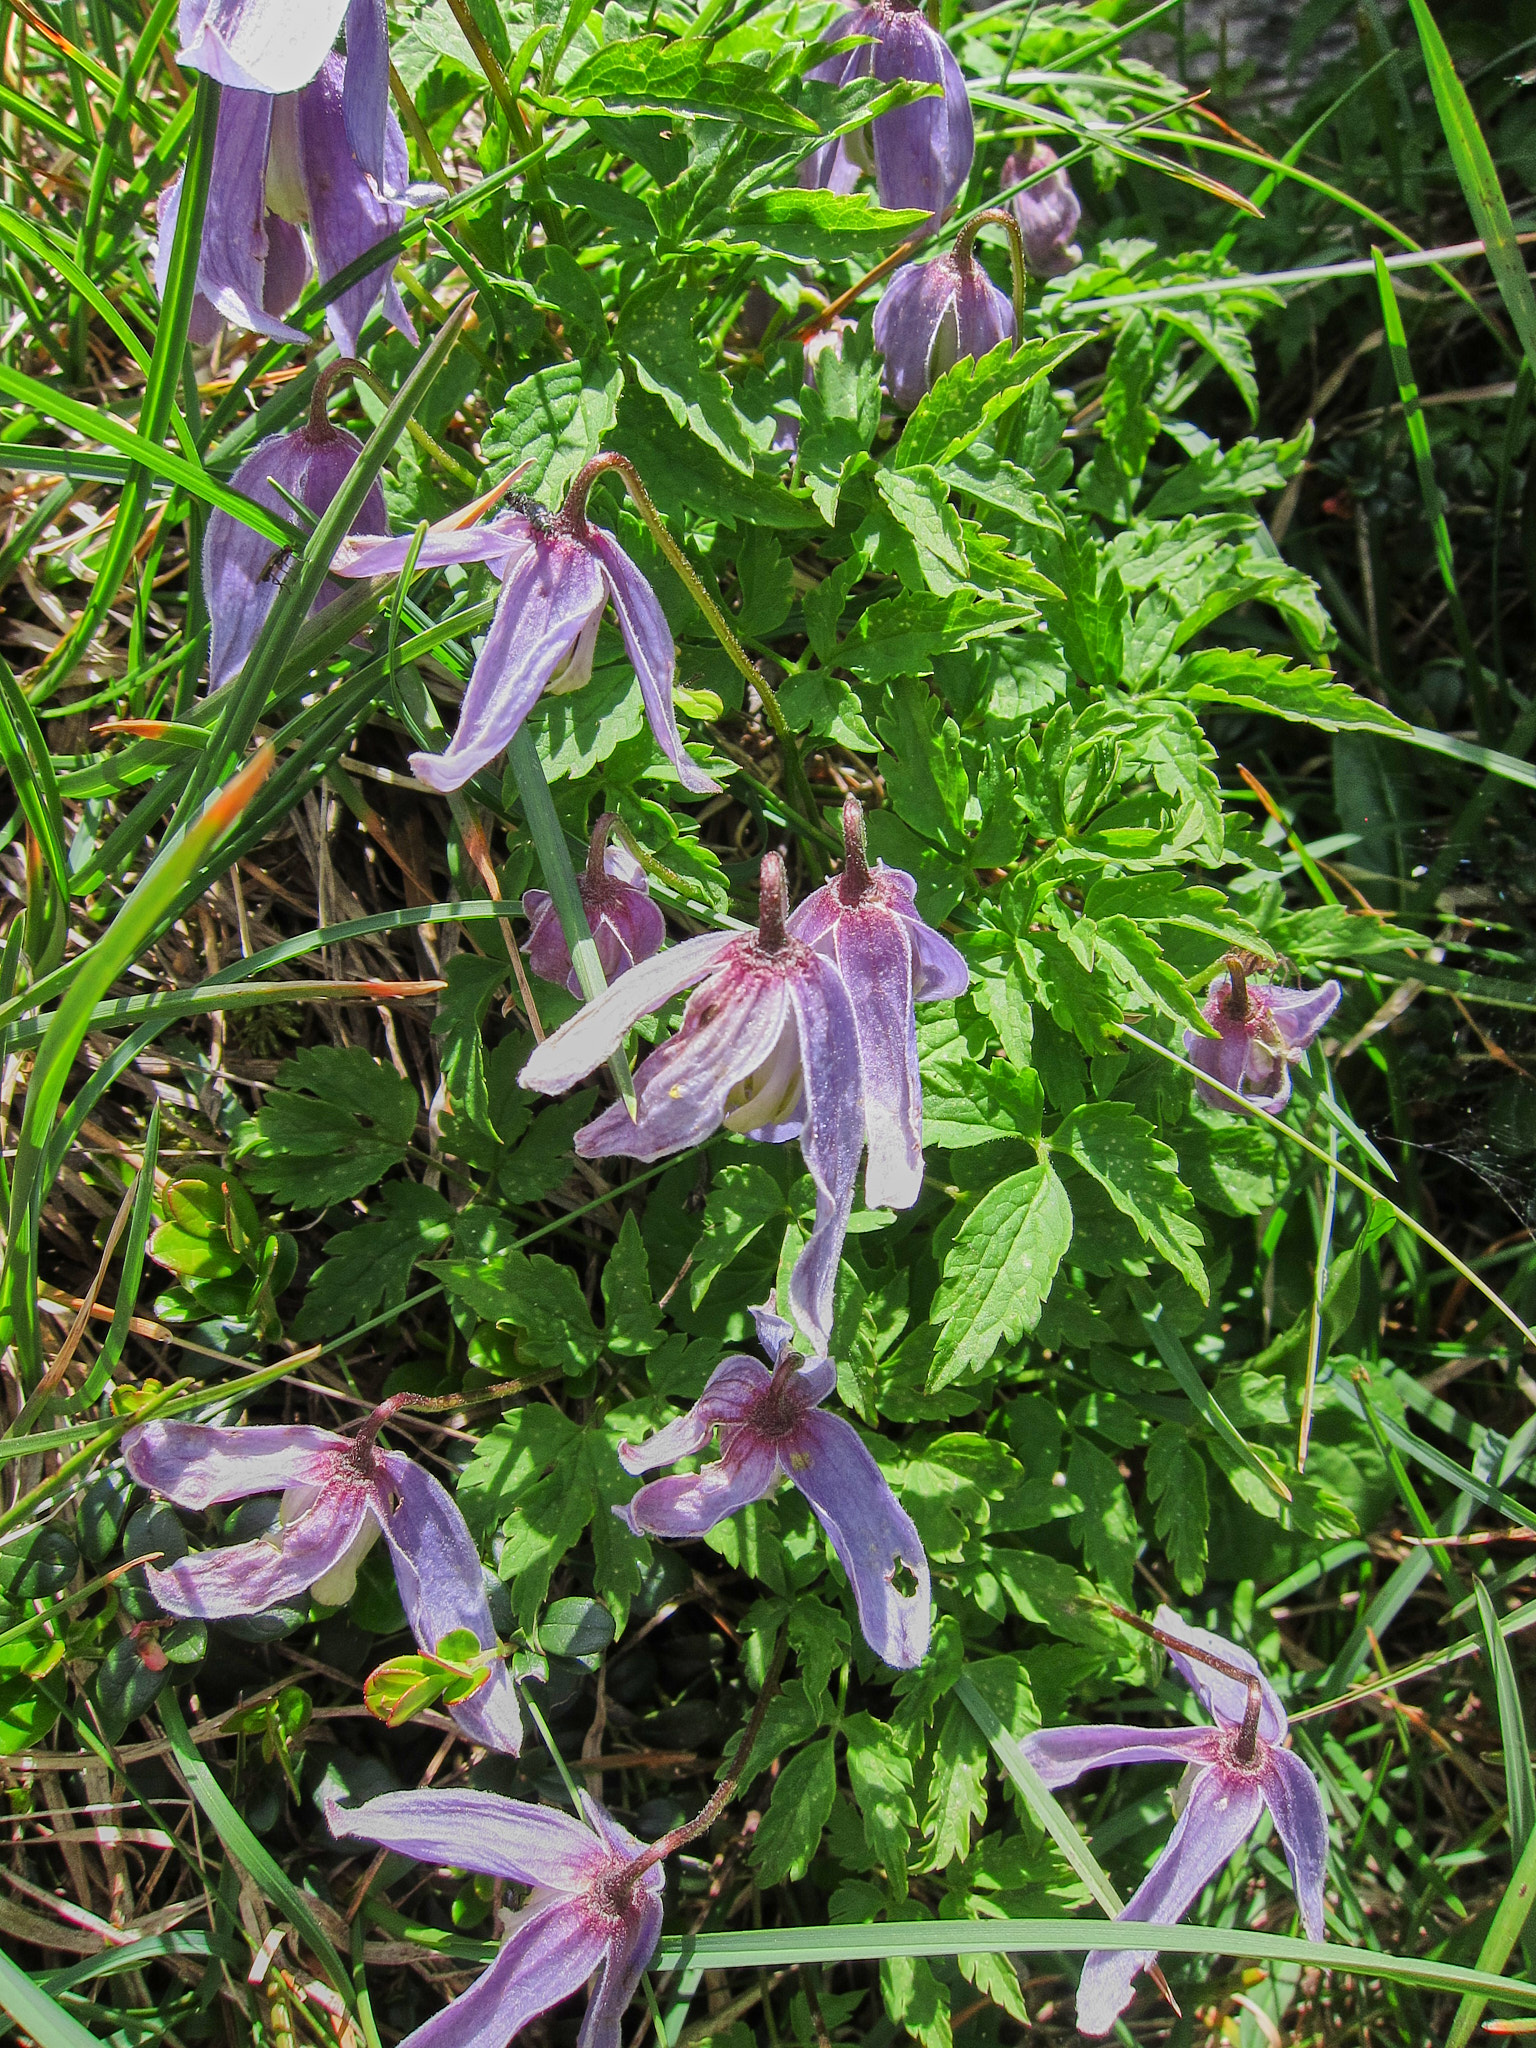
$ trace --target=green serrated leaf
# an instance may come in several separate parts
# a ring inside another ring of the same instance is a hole
[[[825,1737],[800,1750],[782,1769],[775,1784],[770,1805],[759,1826],[749,1860],[759,1884],[764,1887],[803,1876],[819,1844],[823,1828],[829,1818],[836,1793],[836,1770],[832,1737]]]
[[[853,1716],[844,1722],[842,1731],[847,1744],[846,1761],[854,1801],[862,1817],[866,1841],[872,1854],[884,1868],[894,1896],[899,1899],[906,1897],[910,1830],[916,1825],[917,1813],[912,1797],[912,1762],[899,1738],[889,1726],[866,1713]]]
[[[251,1186],[294,1206],[320,1209],[360,1193],[404,1161],[422,1107],[416,1092],[396,1070],[358,1047],[312,1046],[284,1064],[260,1111],[239,1133],[231,1154],[240,1160]]]
[[[442,1194],[406,1179],[388,1183],[363,1222],[326,1239],[323,1262],[310,1279],[302,1308],[294,1321],[292,1334],[302,1343],[330,1337],[380,1313],[397,1311],[409,1294],[414,1265],[446,1246],[452,1236],[453,1210]]]
[[[1205,1465],[1187,1431],[1173,1422],[1161,1425],[1153,1434],[1147,1446],[1145,1473],[1148,1496],[1156,1503],[1155,1531],[1184,1591],[1191,1596],[1200,1591],[1206,1579],[1209,1502]]]
[[[1193,1199],[1178,1177],[1178,1156],[1157,1138],[1152,1127],[1127,1104],[1099,1101],[1072,1112],[1049,1140],[1053,1150],[1071,1159],[1100,1183],[1117,1208],[1133,1221],[1141,1237],[1167,1259],[1203,1300],[1208,1299],[1209,1283],[1202,1258],[1203,1238],[1192,1218]]]
[[[1072,1236],[1071,1207],[1061,1183],[1047,1163],[1011,1177],[985,1195],[965,1221],[945,1262],[944,1277],[934,1301],[933,1317],[943,1325],[929,1377],[929,1389],[939,1389],[988,1362],[1000,1343],[1014,1343],[1033,1326]]]

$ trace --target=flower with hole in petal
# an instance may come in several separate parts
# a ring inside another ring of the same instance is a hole
[[[851,794],[843,809],[844,871],[803,901],[789,919],[787,931],[833,961],[852,1001],[859,1041],[867,1148],[865,1203],[871,1208],[907,1209],[918,1199],[923,1179],[922,1102],[914,1003],[959,997],[969,986],[969,971],[956,949],[917,915],[914,878],[879,861],[872,870],[867,861],[863,807]]]
[[[1065,171],[1050,168],[1058,163],[1055,151],[1043,141],[1035,141],[1027,152],[1011,154],[1004,164],[1000,182],[1004,189],[1041,172],[1049,173],[1012,197],[1010,204],[1020,229],[1028,269],[1041,279],[1063,276],[1082,262],[1082,251],[1071,242],[1081,217],[1081,205]]]
[[[418,568],[484,562],[502,584],[496,612],[474,667],[452,741],[442,755],[411,754],[410,767],[419,780],[443,794],[460,788],[505,749],[545,690],[558,694],[575,691],[590,680],[599,622],[610,603],[640,686],[652,732],[686,790],[696,794],[717,793],[719,786],[686,754],[677,725],[673,701],[675,650],[671,631],[650,585],[610,532],[588,522],[585,509],[590,482],[608,462],[601,456],[575,478],[559,515],[550,515],[529,498],[470,528],[448,519],[428,533],[416,557]],[[414,536],[390,540],[355,539],[343,542],[331,566],[335,575],[365,577],[402,571],[414,547]]]
[[[379,1450],[376,1433],[410,1398],[392,1397],[350,1438],[304,1424],[229,1428],[156,1420],[138,1426],[124,1438],[124,1460],[134,1480],[181,1506],[196,1509],[281,1489],[280,1518],[269,1537],[185,1557],[164,1569],[144,1567],[153,1598],[170,1614],[214,1620],[254,1614],[310,1591],[322,1605],[339,1606],[351,1599],[361,1561],[382,1534],[389,1547],[403,1604],[419,1647],[430,1654],[448,1634],[468,1629],[487,1652],[497,1648],[478,1551],[458,1508],[438,1482],[402,1453]],[[468,1740],[515,1755],[521,1745],[521,1721],[513,1680],[499,1657],[479,1690],[449,1711]]]
[[[786,930],[788,907],[783,862],[771,853],[761,861],[759,926],[756,932],[713,932],[688,940],[640,964],[541,1043],[518,1077],[522,1086],[550,1094],[561,1094],[609,1058],[639,1019],[697,982],[676,1035],[644,1059],[635,1073],[636,1117],[619,1101],[576,1134],[575,1149],[582,1158],[627,1157],[650,1162],[700,1142],[721,1127],[772,1143],[796,1138],[816,1189],[816,1222],[790,1276],[790,1302],[796,1319],[822,1351],[830,1345],[835,1279],[851,1208],[864,1132],[858,1034],[852,1004],[833,963]]]
[[[1017,334],[1011,298],[995,285],[975,255],[971,236],[963,233],[952,252],[900,268],[880,299],[873,317],[874,344],[884,358],[883,382],[893,404],[900,412],[911,412],[937,379],[958,361],[981,357]]]
[[[1173,1833],[1149,1875],[1117,1918],[1172,1925],[1184,1917],[1205,1887],[1247,1839],[1267,1806],[1287,1859],[1306,1935],[1316,1942],[1324,1936],[1323,1884],[1328,1844],[1327,1814],[1316,1779],[1300,1758],[1284,1747],[1288,1724],[1283,1706],[1248,1652],[1186,1622],[1165,1606],[1157,1612],[1158,1637],[1216,1725],[1167,1729],[1107,1725],[1062,1727],[1027,1736],[1024,1753],[1050,1789],[1061,1788],[1091,1769],[1168,1760],[1187,1767],[1183,1801]],[[1095,2038],[1108,2033],[1132,1997],[1135,1976],[1155,1963],[1156,1949],[1141,1951],[1094,1951],[1087,1956],[1078,1993],[1077,2028]]]
[[[834,19],[823,32],[823,41],[836,42],[855,36],[871,39],[814,67],[806,76],[837,86],[870,77],[887,86],[903,79],[942,87],[941,94],[921,98],[877,116],[868,126],[814,151],[801,166],[801,185],[850,192],[860,171],[873,172],[881,206],[894,210],[923,208],[935,228],[964,188],[974,157],[974,123],[964,76],[943,37],[929,24],[917,0],[876,0]]]
[[[1252,1109],[1275,1115],[1286,1106],[1292,1091],[1291,1072],[1342,999],[1341,984],[1333,978],[1314,990],[1291,989],[1266,980],[1250,980],[1243,956],[1230,955],[1226,971],[1211,984],[1202,1012],[1219,1035],[1213,1039],[1187,1028],[1184,1035],[1186,1056],[1204,1073],[1241,1095]],[[1229,1097],[1197,1080],[1195,1085],[1202,1101],[1229,1112],[1236,1108]]]
[[[623,846],[609,843],[609,835],[617,821],[612,813],[603,813],[592,833],[585,870],[578,878],[578,888],[606,982],[610,982],[657,952],[665,940],[665,921],[659,906],[650,899],[646,871]],[[533,972],[543,980],[566,986],[574,996],[583,994],[552,897],[544,890],[529,890],[523,894],[523,909],[532,926],[524,949]]]
[[[227,88],[221,97],[198,268],[192,336],[210,341],[220,319],[273,338],[304,344],[311,338],[282,319],[303,292],[313,266],[300,228],[307,226],[323,284],[402,226],[407,206],[439,195],[436,187],[408,187],[405,143],[394,114],[386,112],[381,145],[386,184],[362,168],[349,141],[344,112],[346,59],[325,56],[317,75],[300,89],[273,98],[266,92]],[[359,334],[381,299],[385,318],[414,344],[416,334],[393,279],[392,256],[329,303],[326,322],[344,357],[357,355]],[[161,198],[154,283],[164,294],[181,190],[180,173]]]
[[[270,97],[298,92],[316,78],[332,49],[344,19],[346,27],[345,129],[353,154],[383,192],[386,184],[386,135],[390,124],[388,30],[385,0],[181,0],[178,26],[182,47],[177,57],[181,67],[200,70],[225,87]]]
[[[366,1841],[427,1864],[465,1870],[531,1889],[519,1911],[503,1915],[504,1939],[496,1957],[473,1985],[407,2037],[401,2048],[502,2048],[533,2020],[595,1978],[577,2048],[620,2048],[620,2023],[661,1934],[664,1880],[657,1844],[649,1849],[615,1822],[592,1797],[581,1794],[583,1819],[486,1791],[451,1788],[386,1793],[350,1810],[328,1801],[325,1814],[333,1836]]]
[[[278,595],[285,557],[269,541],[219,508],[209,515],[202,555],[203,588],[212,627],[209,690],[223,688],[242,668]],[[308,421],[302,428],[263,440],[231,477],[232,487],[286,519],[293,517],[284,490],[319,518],[342,488],[361,450],[361,444],[352,433],[331,424],[324,414],[323,372]],[[352,531],[366,534],[387,534],[388,522],[381,488],[375,481],[355,517]],[[314,612],[341,594],[341,586],[328,577],[311,608]]]
[[[695,1474],[651,1481],[616,1513],[634,1533],[679,1539],[699,1536],[748,1503],[767,1496],[785,1477],[804,1494],[828,1536],[853,1589],[865,1640],[888,1665],[913,1669],[927,1653],[931,1628],[929,1569],[919,1534],[851,1423],[821,1411],[821,1404],[836,1387],[836,1367],[825,1357],[806,1362],[791,1348],[792,1330],[769,1306],[752,1310],[762,1348],[775,1362],[771,1373],[752,1357],[737,1354],[722,1361],[691,1410],[639,1446],[619,1445],[620,1463],[635,1474],[700,1451],[718,1428],[719,1459]]]

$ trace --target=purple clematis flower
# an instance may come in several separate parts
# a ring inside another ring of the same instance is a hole
[[[457,790],[503,751],[547,688],[554,694],[575,691],[590,679],[599,622],[610,602],[641,689],[652,731],[685,788],[695,794],[717,793],[719,785],[694,763],[682,745],[672,702],[675,650],[670,629],[650,585],[610,533],[588,522],[585,507],[591,483],[614,460],[600,455],[576,476],[560,514],[551,516],[530,499],[468,530],[446,522],[428,534],[416,559],[420,568],[484,561],[503,585],[497,610],[474,667],[453,740],[442,755],[412,754],[412,773],[439,793]],[[401,571],[411,553],[413,538],[344,541],[331,567],[336,575],[362,577]]]
[[[382,1534],[390,1549],[403,1606],[417,1644],[427,1654],[454,1631],[469,1629],[485,1651],[497,1648],[478,1553],[459,1509],[438,1482],[402,1453],[379,1450],[376,1433],[410,1397],[387,1400],[352,1438],[304,1425],[227,1428],[151,1420],[124,1438],[124,1459],[134,1480],[179,1505],[193,1509],[282,1489],[278,1526],[265,1538],[189,1556],[164,1569],[144,1567],[150,1592],[169,1614],[215,1620],[257,1613],[311,1591],[323,1605],[340,1606],[351,1598],[361,1562]],[[482,1687],[449,1712],[468,1740],[515,1755],[521,1746],[521,1722],[514,1683],[499,1658]]]
[[[1051,169],[1057,162],[1056,152],[1044,141],[1035,141],[1026,152],[1011,154],[1004,164],[1000,183],[1004,189],[1043,171],[1050,174],[1013,196],[1010,203],[1020,229],[1028,269],[1039,278],[1050,278],[1064,275],[1083,261],[1081,249],[1071,242],[1081,217],[1081,205],[1065,171]]]
[[[796,1138],[816,1188],[816,1220],[789,1282],[792,1313],[822,1351],[830,1344],[836,1272],[848,1224],[864,1133],[858,1030],[852,1004],[833,963],[786,930],[788,907],[783,862],[769,853],[760,865],[760,925],[755,933],[721,931],[694,937],[638,966],[542,1042],[519,1075],[520,1085],[549,1094],[562,1094],[616,1051],[635,1022],[696,982],[677,1034],[643,1060],[635,1074],[636,1118],[618,1102],[575,1135],[575,1150],[584,1158],[626,1156],[649,1162],[702,1141],[721,1126],[771,1143]]]
[[[936,228],[965,185],[974,157],[974,123],[964,78],[946,42],[928,22],[917,0],[875,0],[833,20],[822,34],[829,43],[857,35],[871,39],[812,68],[806,76],[838,86],[869,76],[886,85],[903,79],[942,86],[942,95],[926,97],[879,115],[867,127],[813,152],[801,166],[801,185],[850,192],[860,171],[873,172],[881,206],[894,210],[923,208],[931,215],[929,229]]]
[[[277,596],[282,558],[265,538],[218,508],[210,515],[204,540],[202,566],[204,589],[212,626],[210,691],[224,687],[242,668]],[[300,429],[262,441],[231,477],[232,487],[286,519],[292,516],[278,485],[319,517],[340,490],[362,449],[356,436],[329,423],[324,408],[331,375],[323,371],[316,384],[308,422]],[[352,531],[370,534],[388,533],[388,521],[381,488],[375,481],[356,516]],[[342,594],[339,584],[328,577],[312,608],[312,613]]]
[[[698,1537],[738,1509],[769,1494],[786,1477],[804,1494],[824,1528],[854,1591],[861,1627],[872,1650],[895,1669],[914,1669],[927,1653],[931,1631],[930,1574],[919,1534],[851,1423],[819,1410],[836,1385],[836,1367],[825,1357],[805,1363],[791,1347],[792,1331],[770,1305],[753,1309],[760,1345],[775,1362],[771,1374],[754,1358],[737,1354],[723,1360],[692,1409],[637,1448],[621,1443],[618,1454],[624,1469],[635,1474],[700,1451],[718,1427],[720,1456],[696,1475],[665,1478],[646,1484],[617,1514],[634,1533],[674,1538]]]
[[[1292,1092],[1291,1071],[1341,1001],[1341,983],[1332,978],[1315,990],[1288,989],[1277,983],[1248,979],[1243,958],[1229,954],[1226,972],[1211,983],[1202,1013],[1220,1035],[1212,1040],[1188,1028],[1184,1033],[1185,1054],[1202,1072],[1242,1095],[1252,1109],[1275,1115],[1286,1106]],[[1232,1111],[1231,1099],[1197,1079],[1196,1090],[1210,1106]]]
[[[873,342],[884,357],[884,384],[894,405],[900,412],[911,412],[941,374],[960,360],[983,356],[1002,342],[1017,338],[1012,300],[995,285],[975,255],[970,230],[961,234],[952,252],[898,270],[874,311]]]
[[[644,1845],[616,1823],[592,1797],[580,1795],[585,1823],[554,1809],[467,1788],[386,1793],[350,1810],[328,1802],[325,1816],[336,1838],[365,1840],[426,1863],[470,1871],[532,1889],[520,1910],[504,1916],[505,1939],[495,1959],[472,1987],[408,2036],[401,2048],[502,2048],[531,2022],[596,1977],[578,2039],[579,2048],[619,2048],[621,2020],[661,1934],[664,1844]]]
[[[1087,1770],[1156,1761],[1178,1762],[1186,1767],[1188,1788],[1170,1842],[1118,1919],[1167,1925],[1178,1922],[1247,1838],[1267,1806],[1288,1862],[1306,1935],[1315,1942],[1324,1936],[1323,1883],[1328,1843],[1326,1811],[1316,1779],[1299,1757],[1283,1746],[1289,1724],[1281,1703],[1248,1652],[1185,1622],[1170,1608],[1161,1607],[1154,1632],[1217,1725],[1167,1730],[1137,1727],[1075,1726],[1042,1731],[1024,1739],[1025,1754],[1051,1790],[1070,1784]],[[1078,2030],[1095,2038],[1108,2033],[1131,1999],[1135,1976],[1155,1963],[1156,1950],[1131,1952],[1093,1951],[1085,1962],[1078,1995]]]
[[[387,189],[385,147],[389,121],[388,30],[384,0],[183,0],[179,11],[180,65],[207,73],[224,87],[272,96],[297,92],[314,80],[328,56],[345,19],[347,42],[345,105],[346,132],[354,155],[382,191]]]
[[[607,843],[616,817],[604,812],[593,831],[585,871],[578,879],[578,887],[605,978],[609,983],[658,951],[665,939],[665,921],[660,907],[650,899],[646,872],[623,846]],[[546,981],[565,985],[573,995],[581,996],[582,990],[551,895],[542,890],[528,890],[521,901],[532,926],[524,950],[534,973]]]
[[[303,292],[312,268],[300,227],[308,225],[322,284],[402,226],[407,206],[439,196],[435,187],[406,187],[406,151],[399,124],[386,108],[382,148],[387,178],[383,187],[361,167],[349,142],[343,108],[346,61],[327,56],[310,84],[274,99],[265,92],[225,89],[220,102],[212,175],[199,260],[193,339],[211,339],[217,319],[290,343],[307,343],[309,336],[281,319]],[[356,356],[360,331],[380,301],[388,321],[414,344],[415,330],[394,282],[392,257],[338,296],[326,309],[327,324],[343,355]],[[156,290],[164,292],[182,183],[180,175],[161,197],[155,273]]]
[[[959,997],[969,986],[969,971],[957,950],[917,915],[914,878],[879,861],[872,872],[867,861],[863,807],[850,794],[843,808],[844,871],[808,897],[789,918],[787,931],[833,961],[852,1001],[860,1049],[867,1147],[865,1201],[870,1208],[907,1209],[917,1200],[923,1179],[922,1108],[914,1003]]]

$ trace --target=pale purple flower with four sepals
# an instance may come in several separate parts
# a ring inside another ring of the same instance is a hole
[[[807,77],[840,86],[869,76],[887,85],[903,79],[942,86],[942,94],[925,97],[877,116],[868,126],[813,152],[800,167],[801,185],[851,191],[860,171],[873,172],[880,204],[889,210],[922,209],[930,214],[930,229],[937,226],[965,186],[974,156],[974,124],[964,77],[944,38],[928,23],[917,0],[875,0],[833,20],[823,32],[823,41],[836,42],[855,35],[871,39],[810,69]]]
[[[605,812],[593,830],[585,870],[578,878],[578,888],[604,976],[609,983],[658,951],[665,939],[665,921],[660,907],[650,899],[645,869],[622,845],[608,843],[615,818]],[[532,928],[523,949],[536,976],[567,987],[574,996],[583,994],[552,897],[544,890],[528,890],[521,901]]]
[[[1332,978],[1315,990],[1289,989],[1278,983],[1249,979],[1242,961],[1229,955],[1226,971],[1211,984],[1202,1013],[1219,1034],[1214,1040],[1188,1028],[1184,1034],[1185,1055],[1208,1076],[1240,1094],[1252,1109],[1275,1115],[1287,1105],[1292,1091],[1291,1072],[1341,1001],[1341,984]],[[1202,1100],[1214,1107],[1234,1111],[1232,1099],[1197,1079],[1195,1086]]]
[[[621,1443],[617,1456],[632,1475],[699,1452],[718,1428],[720,1458],[694,1475],[660,1479],[647,1484],[624,1506],[613,1510],[635,1533],[677,1539],[700,1536],[740,1508],[767,1495],[786,1478],[804,1494],[825,1530],[852,1587],[865,1640],[886,1663],[901,1670],[916,1667],[927,1652],[931,1630],[930,1572],[919,1534],[851,1423],[820,1409],[837,1384],[835,1366],[825,1356],[806,1362],[792,1349],[793,1331],[769,1304],[752,1310],[761,1348],[774,1361],[771,1373],[749,1355],[732,1355],[715,1370],[694,1407],[639,1446]]]
[[[478,1873],[532,1889],[520,1910],[504,1916],[504,1940],[497,1956],[470,1988],[408,2036],[401,2048],[502,2048],[533,2020],[595,1978],[577,2048],[620,2048],[620,2023],[661,1934],[664,1876],[657,1854],[620,1827],[590,1795],[580,1795],[585,1823],[557,1810],[467,1788],[386,1793],[350,1810],[328,1802],[326,1820],[337,1839],[362,1839],[424,1863]]]
[[[720,931],[691,939],[634,968],[542,1042],[518,1076],[521,1086],[560,1095],[607,1060],[637,1021],[697,982],[676,1035],[645,1058],[635,1072],[636,1117],[618,1101],[575,1135],[575,1150],[584,1158],[623,1156],[649,1162],[701,1142],[721,1127],[772,1143],[796,1138],[816,1189],[815,1225],[794,1267],[789,1290],[793,1315],[821,1351],[830,1346],[835,1278],[849,1220],[863,1138],[862,1083],[857,1026],[850,998],[833,963],[785,929],[788,909],[783,862],[771,853],[760,864],[760,921],[756,932]]]
[[[497,1648],[478,1551],[458,1508],[437,1481],[401,1453],[378,1449],[377,1431],[404,1401],[386,1401],[353,1438],[305,1425],[222,1427],[157,1420],[138,1426],[124,1438],[124,1460],[135,1481],[186,1508],[199,1509],[253,1495],[282,1491],[281,1511],[273,1533],[256,1541],[198,1552],[163,1569],[144,1567],[150,1592],[167,1613],[216,1620],[258,1613],[311,1591],[323,1605],[340,1606],[351,1598],[363,1558],[382,1534],[389,1547],[403,1604],[418,1646],[429,1655],[450,1632],[467,1629],[488,1652]],[[521,1745],[521,1720],[514,1685],[504,1661],[496,1660],[481,1688],[449,1712],[468,1740],[515,1755]]]
[[[209,688],[215,691],[229,682],[243,666],[277,597],[285,559],[270,541],[224,511],[216,509],[210,515],[203,544],[202,567],[204,593],[212,626]],[[362,448],[358,438],[325,419],[323,390],[317,384],[317,400],[304,427],[262,441],[231,477],[231,486],[289,521],[293,514],[277,485],[319,517],[329,506],[350,473]],[[388,522],[382,490],[375,481],[354,519],[352,531],[365,534],[387,534]],[[312,605],[312,612],[341,595],[341,586],[328,577]]]
[[[1019,226],[1027,267],[1039,278],[1063,276],[1082,262],[1082,252],[1071,240],[1081,218],[1081,205],[1065,171],[1051,169],[1057,162],[1056,152],[1044,141],[1035,141],[1027,151],[1008,156],[1000,178],[1003,190],[1042,171],[1050,173],[1014,195],[1009,203]]]
[[[353,154],[383,192],[391,190],[385,143],[390,121],[388,31],[385,0],[182,0],[179,13],[180,65],[206,73],[224,88],[271,96],[295,93],[316,79],[345,20],[347,47],[345,129]]]
[[[408,187],[405,142],[394,115],[386,110],[382,145],[388,195],[360,165],[349,143],[343,109],[346,62],[334,55],[325,57],[316,76],[300,89],[274,98],[263,92],[226,88],[221,99],[200,253],[192,338],[209,340],[218,318],[273,338],[303,344],[311,338],[281,318],[295,304],[310,276],[311,262],[300,227],[307,225],[323,284],[402,226],[407,206],[441,195],[435,186]],[[392,257],[340,294],[326,309],[327,324],[343,355],[356,355],[360,332],[380,301],[387,320],[414,344],[416,333],[394,281]],[[154,282],[164,294],[181,190],[180,173],[161,198]]]
[[[1286,1857],[1305,1932],[1314,1942],[1324,1938],[1323,1888],[1328,1842],[1327,1817],[1317,1780],[1299,1757],[1283,1746],[1289,1725],[1283,1706],[1250,1653],[1184,1621],[1170,1608],[1160,1607],[1155,1624],[1176,1668],[1210,1714],[1216,1726],[1167,1729],[1105,1726],[1073,1726],[1041,1731],[1024,1739],[1024,1753],[1050,1789],[1064,1788],[1088,1770],[1160,1761],[1180,1763],[1192,1779],[1173,1833],[1154,1867],[1117,1919],[1167,1925],[1178,1923],[1250,1834],[1267,1806]],[[1080,2032],[1095,2037],[1107,2034],[1132,1998],[1135,1976],[1156,1961],[1156,1949],[1130,1952],[1093,1951],[1086,1959],[1078,1993],[1077,2022]],[[1214,1670],[1198,1653],[1229,1668]],[[1180,1654],[1178,1641],[1198,1654]]]
[[[590,678],[599,623],[610,603],[638,680],[653,735],[688,792],[714,794],[720,786],[695,764],[682,745],[673,703],[675,650],[670,628],[649,583],[611,534],[587,521],[585,507],[591,479],[607,463],[600,457],[574,480],[560,514],[551,515],[527,498],[471,529],[444,522],[428,533],[416,558],[418,568],[484,562],[502,584],[498,606],[469,681],[452,741],[442,755],[412,754],[409,765],[417,778],[442,794],[459,789],[506,748],[545,690],[558,694],[579,690]],[[414,538],[344,540],[331,566],[337,576],[366,577],[403,570],[414,544]]]
[[[864,1199],[870,1208],[907,1209],[918,1199],[923,1179],[922,1102],[914,1003],[959,997],[969,986],[969,972],[957,949],[924,922],[915,908],[915,882],[909,874],[867,861],[863,807],[851,794],[843,809],[844,870],[802,902],[788,920],[788,932],[833,961],[852,1001],[859,1041],[867,1155]]]
[[[981,357],[1017,334],[1012,300],[993,283],[964,235],[953,251],[899,270],[886,289],[872,316],[874,344],[884,358],[883,383],[897,411],[911,412],[939,377],[960,360]]]

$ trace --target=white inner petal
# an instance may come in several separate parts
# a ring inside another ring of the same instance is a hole
[[[273,105],[266,182],[266,205],[268,210],[295,225],[306,225],[308,220],[308,196],[303,177],[295,94],[276,96]]]
[[[787,1121],[794,1115],[803,1093],[803,1077],[797,1033],[791,1024],[781,1032],[770,1054],[749,1077],[732,1088],[728,1096],[723,1127],[744,1134],[765,1126]]]
[[[358,1571],[362,1562],[382,1533],[381,1526],[373,1515],[369,1514],[351,1543],[338,1561],[314,1583],[311,1590],[315,1600],[326,1606],[342,1606],[348,1602],[355,1591]]]

